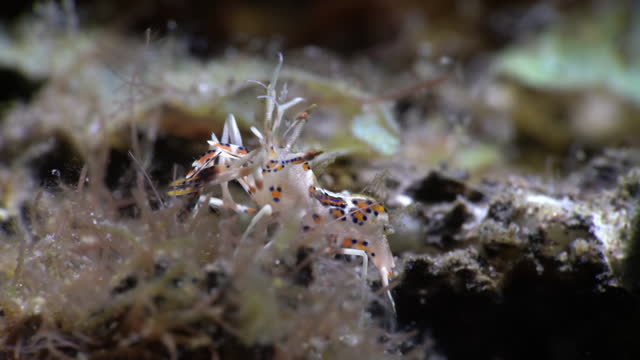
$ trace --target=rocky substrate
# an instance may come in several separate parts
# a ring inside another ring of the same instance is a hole
[[[403,234],[418,232],[413,241],[414,250],[403,254],[404,274],[394,291],[398,309],[398,322],[402,330],[418,330],[417,341],[433,336],[437,352],[451,359],[640,359],[640,349],[635,338],[640,328],[638,243],[640,239],[638,213],[640,181],[636,152],[610,151],[594,159],[563,181],[551,185],[532,179],[517,177],[469,186],[465,180],[434,171],[399,191],[415,200],[415,215],[421,222],[404,222]]]

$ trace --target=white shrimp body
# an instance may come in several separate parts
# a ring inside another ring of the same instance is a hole
[[[307,153],[289,153],[285,151],[279,152],[274,148],[269,151],[280,155],[277,159],[275,155],[270,157],[263,168],[264,184],[262,188],[256,190],[252,197],[259,207],[270,205],[275,215],[288,213],[289,209],[301,209],[303,214],[301,228],[303,232],[321,231],[326,234],[331,245],[336,247],[361,249],[366,252],[376,266],[389,272],[394,266],[393,258],[389,249],[384,230],[389,222],[385,208],[374,199],[363,195],[353,195],[347,192],[335,193],[320,187],[309,163],[304,160],[312,157]]]
[[[380,272],[383,285],[388,285],[389,278],[393,277],[394,261],[385,234],[389,221],[385,208],[373,198],[362,195],[354,195],[348,192],[335,193],[322,188],[313,173],[310,162],[322,152],[318,151],[295,152],[290,150],[309,115],[308,111],[301,112],[284,132],[280,129],[284,112],[303,100],[299,97],[283,104],[277,103],[275,88],[281,61],[267,87],[265,120],[263,131],[252,130],[260,140],[260,147],[250,152],[243,147],[240,134],[232,114],[227,120],[220,143],[214,133],[210,142],[210,150],[192,164],[193,168],[184,179],[173,181],[171,195],[183,195],[200,191],[204,186],[221,184],[224,198],[215,203],[243,212],[254,213],[259,209],[270,208],[272,217],[280,221],[296,220],[301,222],[301,233],[321,234],[329,246],[336,249],[356,249],[346,253],[365,252]],[[237,181],[250,195],[258,209],[235,204],[227,188],[228,181]],[[299,217],[287,219],[292,213],[292,208]],[[387,291],[392,304],[393,300]]]

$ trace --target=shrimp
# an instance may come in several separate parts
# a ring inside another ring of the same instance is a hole
[[[268,85],[256,82],[266,89],[266,95],[260,96],[266,103],[262,131],[252,126],[251,131],[259,140],[261,146],[251,151],[245,148],[234,115],[228,115],[220,140],[212,133],[208,151],[192,163],[192,168],[185,177],[171,183],[169,195],[178,196],[200,192],[205,186],[220,185],[222,189],[222,199],[201,196],[202,200],[208,200],[210,205],[216,207],[224,206],[238,212],[255,214],[244,235],[243,240],[255,224],[263,218],[270,218],[274,221],[291,221],[284,216],[294,208],[301,221],[300,235],[311,232],[320,232],[331,248],[342,254],[360,256],[363,260],[362,275],[365,281],[369,258],[380,272],[383,287],[388,287],[395,265],[385,233],[389,228],[389,219],[385,207],[373,198],[363,195],[352,194],[346,191],[335,193],[321,187],[311,167],[311,161],[323,152],[311,150],[299,152],[292,149],[310,115],[311,107],[297,115],[292,123],[285,128],[283,117],[288,110],[305,100],[297,97],[284,103],[278,102],[277,81],[283,60],[280,54],[280,60]],[[250,207],[238,204],[234,201],[228,188],[229,181],[237,181],[250,196],[257,207]],[[385,292],[395,313],[395,305],[389,289]]]

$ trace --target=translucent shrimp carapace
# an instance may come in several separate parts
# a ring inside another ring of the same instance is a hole
[[[284,115],[288,110],[302,102],[303,98],[295,98],[283,103],[279,102],[276,88],[277,80],[282,63],[282,57],[268,85],[258,83],[266,89],[266,95],[260,96],[266,103],[262,129],[250,128],[258,138],[261,145],[250,151],[244,147],[241,135],[233,115],[229,115],[225,123],[220,141],[214,133],[208,142],[210,149],[192,164],[192,168],[184,178],[173,182],[169,194],[177,196],[201,192],[206,186],[220,185],[222,189],[222,199],[207,197],[212,206],[223,206],[239,212],[256,213],[255,220],[265,216],[275,221],[291,221],[286,216],[294,212],[299,215],[301,236],[311,232],[325,239],[325,243],[338,252],[363,257],[365,278],[367,259],[371,260],[380,272],[384,287],[393,275],[394,261],[385,234],[389,221],[385,207],[375,199],[364,195],[356,195],[345,191],[337,193],[322,188],[313,173],[312,160],[323,152],[318,150],[296,151],[292,148],[310,114],[311,107],[298,114],[289,124],[285,125]],[[229,181],[237,181],[250,196],[254,203],[250,206],[235,203],[227,186]],[[388,296],[393,307],[393,299],[387,289]]]

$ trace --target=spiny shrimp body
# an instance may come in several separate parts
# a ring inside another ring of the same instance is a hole
[[[258,221],[261,216],[270,216],[280,221],[292,221],[290,217],[294,208],[301,225],[301,235],[308,233],[321,234],[331,248],[344,254],[363,256],[364,263],[363,275],[365,275],[368,256],[380,272],[383,286],[387,286],[389,280],[393,275],[394,261],[385,234],[389,221],[385,207],[374,199],[363,195],[354,195],[348,192],[335,193],[320,187],[309,162],[322,152],[318,151],[295,152],[291,149],[309,115],[308,110],[301,113],[285,131],[281,129],[284,112],[304,100],[299,97],[280,105],[276,100],[276,84],[282,58],[268,86],[262,85],[267,89],[266,106],[263,133],[255,128],[251,129],[260,140],[260,147],[250,152],[243,146],[239,130],[232,115],[226,120],[220,143],[214,133],[209,143],[211,149],[192,164],[192,168],[184,179],[177,180],[170,185],[174,188],[169,195],[183,195],[199,191],[205,186],[221,184],[223,199],[211,198],[210,205],[227,207],[239,212],[258,213],[253,220]],[[235,203],[228,189],[228,182],[235,180],[242,186],[256,204],[256,209]],[[388,296],[393,307],[393,300],[388,290]]]

